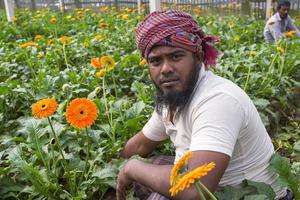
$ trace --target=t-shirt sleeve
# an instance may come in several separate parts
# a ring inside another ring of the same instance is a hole
[[[162,141],[164,140],[169,137],[166,135],[166,131],[165,127],[163,123],[162,117],[155,111],[154,111],[150,119],[145,125],[142,130],[143,134],[148,138],[154,141]]]
[[[245,111],[237,100],[233,97],[227,94],[221,93],[217,93],[219,94],[209,95],[205,100],[201,101],[193,111],[192,120],[192,134],[191,138],[190,151],[205,150],[218,152],[223,153],[231,157],[233,152],[236,141],[238,137],[239,133],[243,126],[243,122],[245,119]]]

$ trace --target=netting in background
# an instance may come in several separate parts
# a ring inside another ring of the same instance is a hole
[[[253,16],[259,19],[264,19],[266,14],[266,0],[162,0],[161,3],[162,9],[166,10],[169,9],[175,9],[182,10],[188,12],[193,12],[199,14],[204,13],[209,14],[234,15],[244,15]],[[96,8],[104,6],[113,6],[117,8],[127,7],[132,8],[137,8],[138,5],[137,0],[64,0],[65,8],[67,10],[78,8]],[[57,10],[59,10],[59,0],[13,0],[16,8],[29,8],[36,9],[47,8]],[[299,14],[300,10],[300,0],[290,0],[291,4],[291,13]],[[143,8],[149,8],[149,0],[141,0]],[[277,0],[273,0],[273,8],[276,10]],[[0,0],[0,6],[3,5],[4,0]],[[145,9],[147,13],[150,9]]]

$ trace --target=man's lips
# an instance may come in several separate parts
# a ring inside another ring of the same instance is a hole
[[[176,83],[180,80],[176,78],[177,79],[168,79],[162,80],[160,81],[160,85],[165,86],[171,86],[175,84],[178,84]]]

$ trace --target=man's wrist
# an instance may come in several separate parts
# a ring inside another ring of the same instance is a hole
[[[136,159],[130,159],[126,164],[124,167],[124,171],[125,175],[128,179],[132,181],[136,181],[135,178],[135,174],[134,172],[136,171],[136,167],[143,161],[140,161]]]

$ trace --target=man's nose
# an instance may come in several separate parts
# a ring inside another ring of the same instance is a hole
[[[168,74],[173,72],[174,70],[174,68],[172,62],[168,61],[164,61],[161,69],[161,73],[164,74]]]

